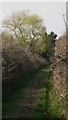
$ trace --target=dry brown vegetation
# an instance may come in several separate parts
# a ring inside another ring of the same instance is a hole
[[[37,54],[32,54],[31,52],[27,52],[23,50],[22,51],[21,44],[16,40],[11,39],[9,40],[5,40],[4,38],[2,39],[3,43],[3,51],[2,49],[3,55],[2,59],[3,61],[3,70],[2,68],[3,72],[3,87],[4,85],[3,90],[3,95],[4,97],[8,96],[8,94],[20,84],[21,80],[22,79],[31,72],[38,69],[39,67],[47,63],[44,59]]]
[[[57,96],[58,95],[59,96],[58,101],[63,102],[63,107],[66,102],[67,88],[67,46],[66,48],[67,44],[66,45],[67,41],[65,34],[64,36],[60,37],[56,44],[55,56],[55,60],[53,74],[53,80],[54,88]],[[64,116],[66,116],[66,111],[64,111]]]

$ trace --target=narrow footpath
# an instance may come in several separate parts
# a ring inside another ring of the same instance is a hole
[[[47,68],[40,69],[29,81],[28,80],[25,87],[15,93],[13,93],[12,97],[11,95],[11,100],[6,101],[8,102],[3,103],[3,118],[37,118],[41,119],[42,118],[46,118],[48,115],[48,109],[47,109],[49,105],[48,106],[49,102],[49,93],[50,87],[49,89],[50,83],[50,81],[51,71],[49,67],[45,67]]]

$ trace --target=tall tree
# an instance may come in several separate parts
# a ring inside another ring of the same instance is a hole
[[[12,16],[7,19],[6,18],[3,22],[3,25],[6,29],[10,31],[14,38],[15,39],[19,40],[21,43],[24,49],[28,50],[26,51],[31,50],[32,52],[36,52],[40,53],[45,50],[45,46],[43,37],[44,33],[45,31],[46,33],[46,28],[44,29],[43,23],[41,18],[39,16],[35,15],[28,14],[30,13],[27,11],[21,11],[23,12],[19,12],[12,14]]]

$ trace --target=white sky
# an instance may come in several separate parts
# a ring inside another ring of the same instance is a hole
[[[11,15],[12,12],[15,12],[20,10],[21,12],[23,9],[28,10],[31,12],[29,13],[33,13],[38,15],[41,16],[44,22],[44,24],[46,27],[48,33],[52,31],[53,31],[58,34],[58,36],[62,35],[64,33],[65,29],[65,25],[63,19],[63,15],[61,15],[66,13],[66,3],[64,2],[47,2],[49,3],[45,2],[26,2],[28,3],[22,2],[2,2],[4,3],[0,3],[0,12],[1,10],[0,15],[0,20],[5,19],[3,18],[7,18],[7,16]]]

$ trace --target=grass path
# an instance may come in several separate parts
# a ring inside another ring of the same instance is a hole
[[[39,119],[48,117],[49,102],[49,92],[51,88],[50,80],[51,72],[50,68],[49,67],[41,69],[39,71],[31,75],[31,77],[28,76],[28,77],[27,81],[25,78],[25,83],[24,87],[22,84],[20,89],[13,93],[13,94],[10,98],[10,99],[4,102],[3,105],[3,118],[24,118],[22,117],[27,118],[39,118]]]

